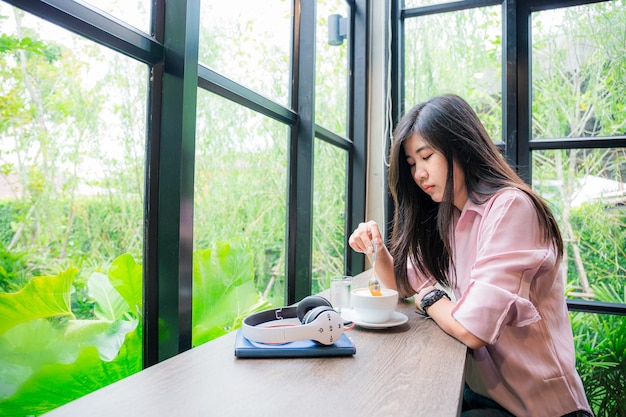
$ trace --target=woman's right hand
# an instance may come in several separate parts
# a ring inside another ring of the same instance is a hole
[[[375,249],[371,242],[376,242],[377,259],[376,262],[376,273],[379,279],[385,287],[389,288],[396,289],[393,266],[393,260],[385,246],[383,240],[378,224],[374,220],[359,224],[359,225],[350,236],[348,242],[351,248],[357,252],[368,254],[371,262],[371,255]]]
[[[351,235],[348,241],[351,248],[357,252],[368,254],[372,254],[374,250],[374,246],[372,244],[372,240],[376,245],[377,252],[381,250],[384,246],[383,241],[378,224],[374,221],[371,220],[365,223],[360,223]]]

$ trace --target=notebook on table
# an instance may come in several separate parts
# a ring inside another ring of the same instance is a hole
[[[353,343],[344,332],[337,342],[331,345],[323,345],[311,340],[301,340],[280,344],[268,344],[251,341],[244,337],[240,328],[236,334],[235,352],[235,356],[239,358],[284,358],[307,357],[326,357],[349,356],[356,354],[356,349]]]

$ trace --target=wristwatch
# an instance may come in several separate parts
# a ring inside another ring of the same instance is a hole
[[[429,307],[444,297],[450,300],[450,298],[447,293],[439,289],[433,289],[424,295],[420,303],[420,308],[426,317],[430,317],[427,312],[428,307]]]

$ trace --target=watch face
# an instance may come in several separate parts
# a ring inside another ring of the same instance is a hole
[[[438,289],[434,289],[426,294],[421,301],[420,306],[423,311],[427,314],[427,308],[439,300],[444,297],[449,298],[447,294],[443,291]]]

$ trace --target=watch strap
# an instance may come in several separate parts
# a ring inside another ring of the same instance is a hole
[[[427,312],[427,309],[442,298],[446,297],[449,301],[451,299],[446,292],[442,290],[438,289],[433,289],[424,295],[420,303],[420,308],[426,317],[430,317]]]

